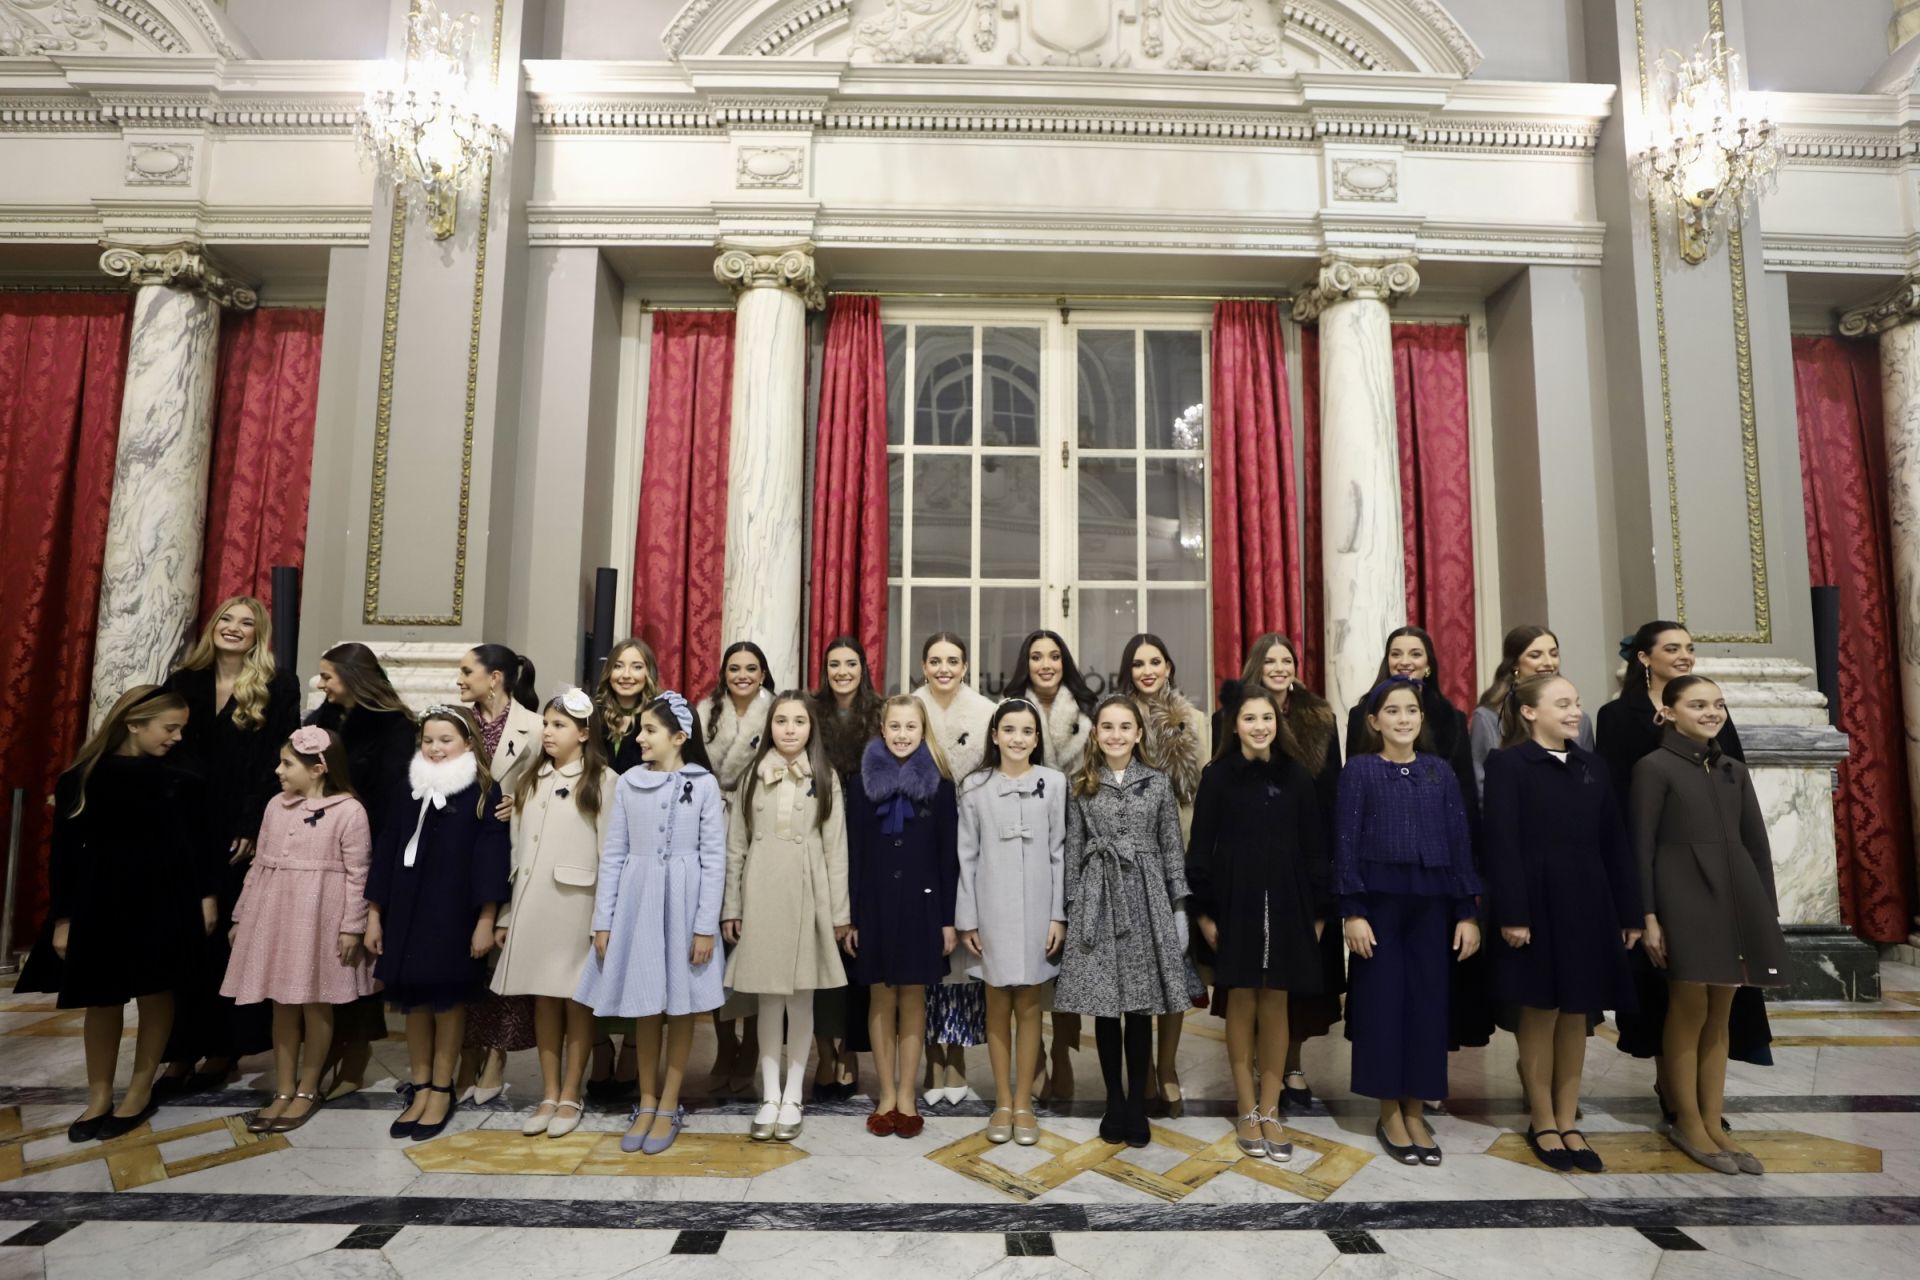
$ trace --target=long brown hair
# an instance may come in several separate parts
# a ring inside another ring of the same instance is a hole
[[[1515,684],[1518,662],[1534,641],[1544,636],[1553,638],[1557,648],[1557,635],[1548,627],[1538,624],[1523,624],[1510,629],[1503,638],[1501,662],[1496,668],[1490,683],[1479,699],[1478,705],[1493,710],[1505,719],[1504,707]]]
[[[542,710],[542,716],[557,711],[585,732],[586,738],[582,746],[583,774],[573,790],[578,811],[589,820],[597,819],[601,808],[603,773],[609,768],[599,708],[595,707],[583,721],[564,706],[563,695],[550,699]],[[551,764],[558,768],[542,739],[538,756],[530,768],[523,770],[516,784],[513,798],[516,809],[523,809],[538,784],[538,776],[544,766]]]
[[[252,730],[264,725],[271,685],[277,670],[272,649],[272,629],[269,611],[263,602],[252,596],[239,595],[227,598],[209,616],[196,640],[175,670],[202,670],[213,666],[217,658],[215,632],[219,619],[232,607],[243,605],[251,612],[256,627],[253,646],[244,656],[240,672],[233,687],[234,726],[244,730]]]
[[[315,753],[302,752],[289,739],[281,748],[309,770],[324,765],[322,795],[344,794],[359,799],[358,793],[352,782],[350,760],[341,734],[331,730],[319,729],[328,736],[328,744],[323,751]]]
[[[1262,676],[1267,653],[1275,646],[1284,647],[1294,659],[1296,675],[1279,718],[1286,732],[1278,739],[1283,750],[1311,774],[1318,776],[1326,765],[1329,745],[1337,731],[1336,715],[1328,702],[1301,683],[1298,676],[1301,660],[1298,648],[1291,639],[1281,633],[1269,631],[1252,641],[1239,681],[1243,692],[1264,687]]]
[[[480,793],[475,816],[484,819],[488,809],[488,795],[494,785],[490,767],[490,756],[476,719],[468,708],[462,705],[436,704],[430,707],[419,723],[422,733],[428,723],[438,720],[454,725],[468,745],[476,761],[476,784]]]
[[[323,652],[320,658],[329,663],[352,699],[352,709],[364,709],[377,712],[402,712],[412,719],[412,713],[395,689],[386,672],[371,648],[361,642],[343,642]]]
[[[78,816],[86,807],[86,788],[95,768],[102,757],[118,752],[127,741],[130,726],[145,723],[167,712],[188,711],[188,704],[180,694],[155,684],[141,684],[129,688],[115,701],[100,725],[82,746],[66,772],[77,775],[79,795],[68,817]]]
[[[1250,701],[1266,701],[1275,712],[1276,735],[1270,750],[1298,763],[1302,763],[1285,714],[1281,710],[1279,696],[1258,682],[1251,685],[1243,684],[1241,700],[1233,709],[1223,728],[1220,744],[1212,758],[1217,761],[1243,749],[1237,730],[1239,711]]]
[[[658,668],[653,649],[639,636],[630,636],[619,640],[610,648],[593,695],[601,720],[602,731],[608,738],[609,756],[615,744],[610,741],[622,719],[637,720],[640,712],[661,694]],[[609,672],[614,664],[627,649],[637,650],[646,666],[646,676],[636,702],[630,711],[622,707],[611,685]],[[622,743],[633,730],[630,723],[626,733],[621,735]]]
[[[762,731],[761,743],[751,759],[742,788],[741,801],[748,843],[753,839],[753,799],[760,782],[760,764],[774,747],[771,730],[772,719],[781,707],[790,703],[800,705],[808,714],[808,734],[805,751],[813,781],[813,792],[816,801],[814,823],[816,829],[823,828],[831,815],[833,785],[836,778],[823,741],[820,710],[807,691],[795,689],[778,693],[769,709],[766,729]]]
[[[1132,715],[1137,729],[1144,733],[1144,720],[1141,710],[1131,695],[1120,693],[1106,695],[1097,703],[1092,715],[1093,728],[1088,736],[1083,758],[1073,777],[1073,792],[1086,798],[1097,794],[1100,784],[1099,772],[1105,763],[1103,751],[1098,742],[1098,727],[1101,715],[1111,707],[1123,707]],[[1138,761],[1138,744],[1133,756]]]

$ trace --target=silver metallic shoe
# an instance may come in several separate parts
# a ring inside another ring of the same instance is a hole
[[[1239,1149],[1244,1155],[1258,1159],[1267,1157],[1267,1144],[1259,1134],[1259,1126],[1264,1117],[1257,1107],[1239,1119],[1241,1123],[1252,1123],[1256,1130],[1256,1136],[1252,1138],[1240,1137],[1236,1129],[1236,1143]]]
[[[989,1115],[989,1123],[984,1131],[988,1142],[999,1145],[1009,1142],[1013,1136],[1011,1121],[1012,1111],[1007,1108],[997,1108]],[[1009,1114],[1009,1122],[1005,1124],[994,1123],[994,1118],[1000,1114]]]
[[[1013,1140],[1019,1145],[1032,1146],[1038,1143],[1040,1135],[1037,1117],[1031,1110],[1015,1110],[1013,1114],[1014,1123],[1012,1127]],[[1027,1115],[1032,1123],[1023,1125],[1018,1122],[1019,1115]]]
[[[1282,1163],[1289,1162],[1293,1154],[1293,1145],[1291,1141],[1284,1138],[1285,1130],[1278,1107],[1261,1116],[1262,1138],[1267,1158]],[[1265,1137],[1265,1125],[1271,1125],[1280,1130],[1284,1137],[1279,1141]],[[1256,1108],[1255,1114],[1260,1114]]]
[[[797,1103],[783,1103],[779,1109],[779,1121],[773,1126],[772,1135],[775,1141],[790,1142],[799,1136],[802,1130],[804,1119],[801,1106]]]
[[[762,1103],[751,1122],[749,1134],[751,1141],[764,1142],[772,1140],[776,1137],[776,1122],[781,1105],[776,1101],[767,1101]]]

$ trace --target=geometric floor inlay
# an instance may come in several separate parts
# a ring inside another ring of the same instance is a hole
[[[19,1107],[0,1107],[0,1182],[104,1159],[117,1192],[286,1149],[290,1146],[285,1136],[247,1133],[247,1113],[204,1120],[173,1129],[154,1131],[149,1123],[120,1138],[107,1142],[83,1144],[52,1156],[25,1160],[25,1145],[43,1139],[66,1134],[66,1122],[33,1130],[23,1130]],[[160,1149],[163,1144],[223,1131],[232,1139],[231,1147],[172,1161],[165,1160]]]
[[[593,1175],[651,1177],[701,1177],[750,1178],[806,1159],[809,1153],[791,1143],[755,1142],[746,1135],[682,1132],[672,1147],[657,1156],[620,1151],[620,1133],[578,1131],[562,1138],[526,1137],[513,1130],[476,1129],[406,1146],[407,1155],[422,1172],[546,1176]]]
[[[1770,1174],[1882,1173],[1882,1154],[1878,1149],[1794,1131],[1741,1129],[1737,1136],[1742,1145],[1762,1161]],[[1608,1174],[1699,1174],[1706,1170],[1670,1144],[1665,1137],[1649,1130],[1617,1132],[1595,1132],[1584,1135],[1590,1146],[1603,1157]],[[1496,1140],[1487,1154],[1534,1168],[1542,1167],[1530,1151],[1524,1135],[1508,1132]]]

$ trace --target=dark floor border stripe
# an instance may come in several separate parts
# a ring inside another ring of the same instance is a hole
[[[344,1250],[365,1250],[376,1251],[382,1249],[405,1228],[401,1225],[391,1224],[363,1224],[356,1227],[334,1248]]]
[[[1724,1107],[1729,1114],[1848,1113],[1920,1113],[1920,1094],[1905,1095],[1756,1095],[1727,1097]],[[171,1098],[160,1103],[160,1108],[226,1108],[238,1111],[263,1106],[272,1098],[268,1091],[229,1089]],[[87,1091],[81,1087],[0,1087],[0,1105],[86,1105]],[[1445,1112],[1462,1117],[1525,1115],[1526,1103],[1517,1097],[1448,1100]],[[1379,1104],[1366,1098],[1317,1099],[1301,1116],[1376,1117]],[[1582,1098],[1583,1103],[1614,1116],[1655,1114],[1655,1101],[1651,1094]],[[365,1090],[325,1104],[327,1110],[398,1110],[399,1094],[390,1090]],[[736,1098],[706,1098],[688,1095],[689,1109],[710,1115],[751,1115],[759,1104]],[[870,1098],[807,1103],[807,1110],[814,1115],[864,1117],[874,1109]],[[1036,1110],[1042,1116],[1100,1117],[1105,1104],[1097,1100],[1078,1100],[1071,1103],[1041,1103]],[[930,1116],[986,1117],[990,1103],[983,1101],[922,1108]],[[1235,1110],[1231,1101],[1187,1098],[1188,1115],[1231,1117]],[[631,1101],[588,1101],[588,1114],[626,1115]],[[497,1100],[476,1109],[515,1115],[527,1109],[522,1101]],[[460,1109],[475,1110],[470,1102]]]
[[[1306,1230],[1359,1232],[1407,1229],[1599,1228],[1676,1228],[1716,1226],[1920,1226],[1920,1197],[1833,1197],[1385,1202],[1160,1206],[674,1202],[640,1203],[624,1200],[521,1200],[460,1197],[327,1197],[193,1193],[24,1192],[0,1195],[0,1219],[72,1222],[105,1221],[621,1228],[686,1231],[869,1231],[930,1233],[1244,1231]]]

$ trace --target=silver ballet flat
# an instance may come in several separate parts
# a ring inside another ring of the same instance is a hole
[[[1285,1133],[1278,1108],[1261,1116],[1262,1138],[1267,1158],[1282,1163],[1290,1161],[1293,1153],[1293,1144],[1288,1140],[1275,1141],[1264,1136],[1264,1126],[1271,1124]]]
[[[772,1136],[776,1141],[791,1142],[801,1134],[804,1121],[802,1109],[799,1104],[788,1103],[782,1105],[779,1110],[779,1120],[772,1128]]]
[[[1267,1145],[1263,1137],[1259,1136],[1259,1126],[1264,1117],[1256,1107],[1240,1119],[1240,1123],[1252,1123],[1256,1129],[1256,1136],[1252,1138],[1241,1137],[1236,1130],[1236,1143],[1240,1151],[1246,1156],[1258,1159],[1267,1157]]]
[[[758,1142],[766,1142],[774,1139],[776,1135],[776,1122],[780,1108],[777,1102],[770,1101],[763,1103],[751,1122],[749,1134],[751,1140]]]

